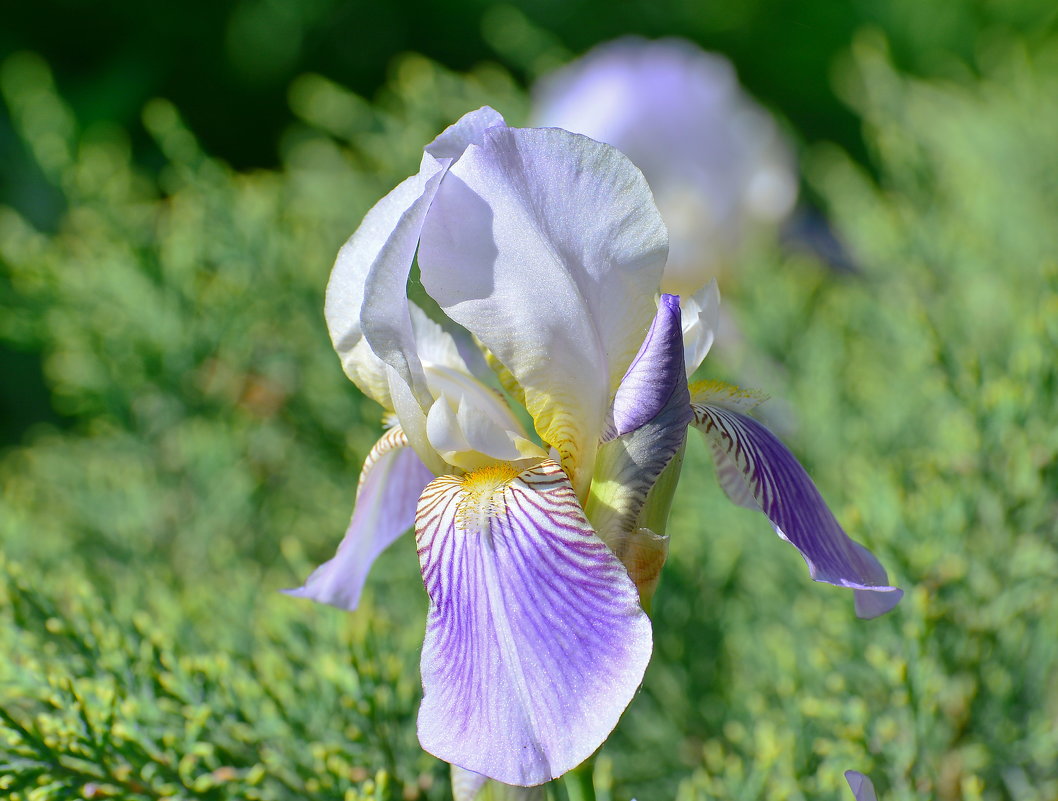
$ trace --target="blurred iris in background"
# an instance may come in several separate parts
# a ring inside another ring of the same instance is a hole
[[[603,44],[537,83],[533,90],[533,124],[560,127],[616,146],[643,171],[670,234],[670,253],[662,284],[663,291],[687,294],[732,267],[751,233],[776,229],[792,210],[796,200],[798,181],[792,148],[774,119],[740,87],[733,65],[725,57],[704,51],[684,39],[649,40],[632,36]]]

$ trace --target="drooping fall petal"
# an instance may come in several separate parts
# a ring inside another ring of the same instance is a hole
[[[409,447],[401,429],[397,427],[387,431],[368,455],[361,474],[353,516],[335,556],[315,570],[301,588],[284,591],[291,595],[308,598],[347,610],[356,609],[370,567],[378,556],[413,524],[417,501],[423,489],[434,477]]]
[[[856,610],[860,617],[875,617],[892,609],[902,597],[902,591],[890,585],[886,571],[870,552],[847,536],[827,506],[808,474],[788,449],[760,422],[728,406],[706,402],[697,394],[692,400],[694,423],[705,435],[716,463],[718,479],[733,502],[764,512],[781,538],[795,546],[806,562],[812,579],[855,590]]]
[[[636,589],[624,568],[589,526],[566,474],[556,462],[546,461],[519,474],[504,464],[465,475],[437,477],[424,491],[417,513],[416,533],[423,578],[431,602],[421,664],[424,695],[419,715],[419,737],[424,749],[445,760],[510,785],[536,785],[561,775],[587,758],[608,736],[637,689],[651,653],[650,623],[638,604]]]
[[[606,145],[556,129],[489,128],[480,146],[470,146],[447,176],[423,230],[419,256],[423,284],[447,315],[477,336],[520,383],[539,435],[559,452],[581,496],[586,492],[595,451],[612,393],[635,354],[654,313],[653,300],[667,252],[665,230],[642,175],[623,155]]]

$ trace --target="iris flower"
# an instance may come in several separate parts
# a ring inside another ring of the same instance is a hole
[[[799,464],[765,428],[745,413],[754,397],[717,384],[688,388],[687,377],[707,353],[718,297],[712,284],[681,305],[677,297],[658,293],[667,250],[666,232],[643,175],[611,146],[560,129],[511,129],[492,108],[468,113],[425,148],[420,170],[379,201],[340,251],[328,287],[324,314],[348,378],[386,410],[390,425],[363,464],[352,521],[336,554],[292,594],[355,610],[372,560],[407,529],[413,528],[429,606],[421,663],[423,691],[417,730],[423,748],[460,769],[509,785],[534,786],[556,778],[588,758],[609,735],[639,686],[652,650],[651,624],[644,611],[665,554],[664,521],[688,426],[698,426],[710,441],[723,485],[735,501],[762,509],[781,535],[801,550],[815,579],[854,588],[862,612],[879,613],[898,597],[875,558],[844,535]],[[425,297],[410,301],[407,288],[416,261]]]
[[[731,63],[721,55],[703,52],[697,45],[683,39],[646,40],[635,36],[604,43],[534,86],[534,124],[560,127],[614,145],[629,157],[645,174],[670,233],[671,250],[663,281],[664,291],[688,293],[723,271],[737,255],[748,229],[774,227],[792,210],[798,189],[792,151],[772,117],[743,91]]]

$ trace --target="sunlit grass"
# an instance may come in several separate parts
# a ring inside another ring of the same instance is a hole
[[[240,175],[202,153],[172,107],[158,100],[145,111],[145,123],[167,161],[155,175],[134,166],[126,135],[109,127],[78,131],[38,59],[7,61],[0,77],[12,120],[67,206],[53,235],[44,235],[11,209],[0,209],[0,337],[41,351],[56,404],[74,423],[67,431],[39,430],[0,460],[0,649],[0,787],[12,798],[386,799],[448,797],[444,767],[417,749],[414,725],[425,598],[407,537],[373,571],[364,608],[352,616],[281,596],[333,550],[348,518],[360,459],[372,443],[379,413],[344,380],[322,324],[322,292],[334,252],[376,197],[414,169],[419,145],[467,109],[490,101],[517,122],[526,100],[495,67],[460,77],[409,55],[377,106],[311,76],[291,87],[291,104],[303,121],[284,139],[285,169]],[[1056,96],[1058,68],[1012,43],[990,55],[990,72],[961,84],[911,81],[894,72],[879,41],[859,39],[840,79],[872,145],[874,175],[828,146],[805,153],[805,172],[860,269],[836,276],[809,256],[759,249],[722,293],[750,345],[747,365],[710,357],[708,377],[755,381],[846,529],[875,552],[908,594],[896,611],[879,621],[858,621],[848,593],[808,581],[804,564],[762,518],[723,501],[700,441],[691,443],[671,526],[672,550],[654,606],[657,649],[642,692],[603,751],[600,773],[612,776],[613,798],[804,799],[848,797],[841,774],[850,767],[871,775],[884,799],[1053,799],[1058,793],[1058,614],[1058,424],[1058,317]]]

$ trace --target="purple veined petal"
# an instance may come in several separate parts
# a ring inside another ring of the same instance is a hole
[[[611,397],[650,325],[667,246],[665,230],[643,176],[622,154],[610,147],[558,129],[492,128],[486,130],[481,146],[471,146],[446,177],[423,230],[419,259],[424,287],[450,317],[477,337],[524,389],[526,406],[543,441],[557,449],[582,498],[590,481],[592,463]]]
[[[877,801],[877,797],[874,786],[869,777],[858,771],[852,770],[848,770],[843,774],[855,798],[855,801]]]
[[[413,524],[417,500],[423,489],[434,477],[408,445],[401,428],[396,427],[386,432],[367,456],[361,474],[353,516],[335,556],[315,570],[301,588],[283,591],[292,596],[308,598],[346,610],[353,610],[357,607],[366,578],[372,564],[380,554]]]
[[[417,511],[416,535],[423,576],[430,603],[421,667],[424,695],[417,723],[422,748],[446,761],[509,785],[532,786],[556,778],[585,760],[606,739],[639,686],[653,647],[649,620],[640,607],[636,590],[623,566],[596,535],[585,518],[567,475],[557,463],[549,460],[519,474],[508,465],[498,465],[463,476],[440,476],[425,489]]]
[[[680,387],[686,388],[680,302],[678,295],[662,294],[657,313],[638,352],[617,389],[611,408],[610,421],[603,439],[606,441],[633,431],[657,416]],[[689,423],[689,395],[687,399]]]
[[[502,784],[489,779],[483,775],[452,765],[451,770],[453,801],[546,801],[547,793],[545,786],[521,787]]]
[[[889,585],[887,572],[871,553],[846,535],[805,470],[785,446],[757,420],[732,409],[691,401],[696,425],[706,437],[716,463],[719,482],[733,502],[764,512],[780,537],[794,545],[807,563],[812,579],[855,590],[856,612],[862,618],[876,617],[892,609],[902,597],[902,591]]]

